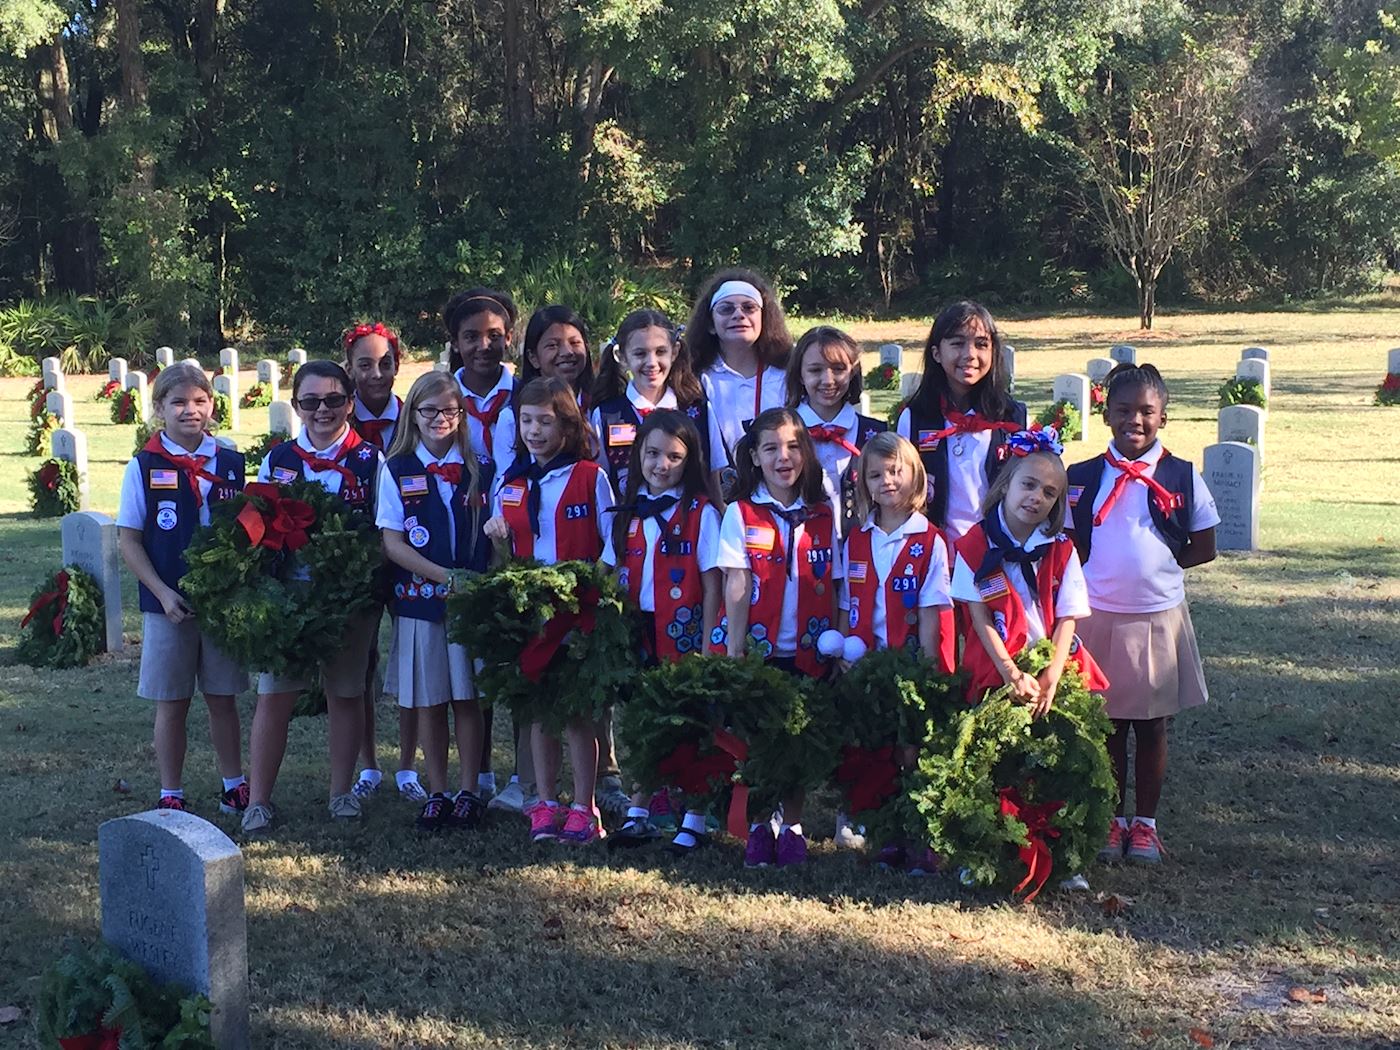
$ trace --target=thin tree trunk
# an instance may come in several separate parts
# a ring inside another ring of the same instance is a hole
[[[141,54],[140,15],[138,0],[115,0],[116,20],[116,39],[120,76],[120,103],[125,110],[134,110],[147,104],[148,87]]]

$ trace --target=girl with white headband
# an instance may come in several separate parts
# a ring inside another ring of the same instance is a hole
[[[786,405],[786,380],[784,371],[792,344],[780,302],[768,282],[751,270],[729,268],[714,275],[701,290],[685,332],[685,344],[708,400],[712,440],[712,465],[723,473],[722,482],[730,479],[733,454],[749,423],[765,410]]]

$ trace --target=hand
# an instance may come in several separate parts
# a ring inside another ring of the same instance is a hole
[[[1047,668],[1040,673],[1037,679],[1040,690],[1040,696],[1034,705],[1033,716],[1037,718],[1042,717],[1049,712],[1056,694],[1060,675]]]
[[[510,527],[503,516],[497,516],[489,519],[483,527],[484,534],[493,541],[508,543],[511,537]]]
[[[1034,704],[1039,701],[1041,690],[1040,684],[1036,678],[1017,668],[1006,682],[1012,689],[1013,697],[1021,703]]]
[[[178,592],[173,589],[167,588],[160,598],[164,613],[170,622],[178,625],[193,616],[193,612]]]

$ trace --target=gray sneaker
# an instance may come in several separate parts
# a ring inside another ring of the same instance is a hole
[[[270,804],[252,803],[244,810],[241,827],[244,834],[254,834],[269,830],[275,818],[275,808]]]
[[[416,804],[421,804],[426,802],[429,796],[418,779],[403,781],[398,788],[400,796]]]
[[[519,781],[512,781],[488,802],[488,810],[522,813],[526,801],[523,789]]]
[[[340,821],[352,821],[359,820],[363,814],[363,807],[360,799],[351,791],[331,797],[329,804],[329,812],[334,819]]]
[[[598,807],[613,826],[618,826],[627,820],[627,813],[632,804],[631,799],[622,788],[620,778],[614,777],[604,777],[598,783],[594,798]]]

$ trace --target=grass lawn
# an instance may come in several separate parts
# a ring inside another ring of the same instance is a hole
[[[1197,464],[1214,435],[1215,390],[1247,344],[1274,352],[1260,553],[1230,554],[1191,574],[1190,591],[1213,702],[1178,719],[1160,828],[1171,854],[1160,870],[1090,870],[1091,895],[1048,892],[1029,908],[961,889],[952,879],[890,875],[818,841],[804,870],[743,872],[733,845],[675,866],[660,857],[530,849],[520,820],[498,820],[472,839],[420,839],[397,798],[379,799],[365,827],[342,835],[324,817],[324,724],[297,719],[279,789],[282,830],[245,848],[254,1045],[261,1047],[732,1047],[769,1046],[981,1048],[1249,1047],[1342,1049],[1400,1046],[1400,668],[1400,450],[1393,435],[1400,411],[1370,406],[1391,346],[1400,345],[1400,301],[1384,300],[1309,312],[1169,314],[1142,340],[1125,317],[1029,315],[1004,324],[1018,352],[1018,393],[1038,408],[1049,399],[1050,379],[1127,338],[1167,374],[1173,397],[1165,443]],[[23,1007],[25,1019],[0,1030],[0,1047],[35,1047],[31,1017],[39,974],[68,936],[98,931],[96,829],[100,821],[148,808],[157,794],[148,704],[135,697],[135,649],[71,673],[0,667],[0,1004]],[[21,454],[28,380],[0,380],[0,647],[10,647],[34,586],[58,564],[58,524],[29,518],[25,479],[39,460]],[[110,425],[97,376],[69,381],[91,449],[92,507],[112,514],[133,428]],[[217,816],[205,718],[194,706],[186,786],[201,813]],[[868,342],[901,341],[914,368],[928,321],[850,324]],[[1097,453],[1108,432],[1091,419],[1092,440],[1068,447],[1069,461]],[[382,764],[394,768],[388,707],[379,729]],[[816,835],[830,836],[830,798],[808,820]],[[243,412],[242,440],[265,428],[262,409]],[[1122,914],[1106,914],[1097,892],[1131,898]],[[1323,1002],[1292,1002],[1293,988],[1320,991]],[[129,579],[127,632],[140,627]]]

